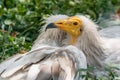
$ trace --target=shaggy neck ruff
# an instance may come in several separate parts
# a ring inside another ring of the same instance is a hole
[[[104,63],[101,61],[104,61],[105,58],[104,49],[102,45],[103,45],[102,41],[103,42],[101,38],[98,33],[97,28],[98,26],[95,24],[89,19],[83,16],[79,16],[80,18],[81,20],[82,18],[82,33],[80,37],[79,36],[78,40],[75,45],[85,53],[88,65],[97,67],[98,68],[103,68]]]

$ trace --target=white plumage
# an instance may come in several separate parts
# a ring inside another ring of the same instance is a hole
[[[95,66],[97,69],[98,71],[99,69],[98,73],[104,69],[101,69],[107,66],[114,66],[120,68],[120,47],[119,43],[120,45],[120,39],[118,35],[118,38],[109,38],[101,37],[98,32],[97,30],[98,26],[92,21],[88,18],[84,16],[80,15],[77,16],[82,20],[82,33],[79,37],[75,45],[78,48],[83,51],[86,56],[87,62],[89,67],[90,66]],[[116,71],[119,72],[119,71],[120,70]],[[120,74],[118,74],[119,75],[120,77]]]
[[[120,38],[120,26],[110,26],[112,27],[108,27],[103,29],[99,31],[100,35],[100,36],[110,38]]]
[[[109,66],[114,66],[114,65],[118,67],[120,67],[120,54],[119,56],[120,52],[120,39],[118,35],[118,38],[109,38],[101,37],[97,30],[98,26],[92,21],[88,18],[84,16],[80,15],[76,15],[75,19],[73,21],[78,17],[82,22],[81,30],[79,31],[81,31],[81,35],[77,38],[77,40],[74,45],[75,46],[80,50],[84,51],[83,52],[86,56],[88,66],[95,66],[96,68],[95,73],[97,69],[98,73],[100,73],[100,71],[104,71],[104,67]],[[73,17],[69,17],[68,19],[65,19],[61,21],[57,21],[58,25],[62,25],[64,26],[69,24],[73,22],[72,21]],[[67,26],[69,28],[73,27],[70,25],[69,27]],[[72,36],[71,35],[70,36],[68,32],[68,37]],[[63,27],[59,27],[62,29],[63,29]],[[119,72],[119,71],[120,70],[116,71]],[[115,32],[114,29],[113,31]],[[113,34],[115,34],[114,32]],[[95,74],[97,74],[96,72]]]

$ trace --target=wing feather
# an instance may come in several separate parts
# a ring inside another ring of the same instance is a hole
[[[24,55],[24,53],[21,57],[15,56],[14,60],[12,57],[10,60],[9,62],[9,60],[5,62],[7,63],[2,63],[0,66],[1,67],[2,67],[6,64],[8,63],[9,64],[11,65],[7,65],[5,68],[1,69],[2,74],[0,75],[3,77],[8,77],[12,75],[17,71],[21,69],[23,69],[28,66],[34,63],[36,63],[43,59],[45,57],[49,54],[48,52],[52,53],[53,52],[57,49],[49,47],[47,47],[45,48],[45,46],[42,50],[42,48],[32,51],[29,52]],[[18,59],[19,58],[21,59]]]
[[[74,80],[75,76],[76,73],[79,68],[86,68],[87,66],[86,59],[83,53],[75,47],[73,46],[70,46],[66,47],[62,47],[58,48],[54,47],[46,47],[34,50],[27,53],[17,58],[16,56],[16,60],[12,60],[14,61],[10,63],[12,64],[6,67],[2,69],[5,69],[0,71],[5,71],[1,73],[1,77],[4,78],[3,80],[21,80]],[[3,62],[0,66],[2,66],[4,64]],[[9,60],[5,63],[9,62]],[[80,72],[80,74],[84,74],[82,73]],[[12,61],[11,58],[10,60]]]

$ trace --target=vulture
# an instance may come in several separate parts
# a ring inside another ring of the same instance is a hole
[[[68,41],[69,39],[69,44],[76,46],[76,47],[84,53],[86,57],[88,67],[89,66],[95,66],[96,68],[94,72],[96,72],[93,74],[100,75],[98,74],[104,75],[105,75],[105,74],[101,72],[105,70],[103,69],[107,66],[114,67],[118,67],[116,71],[116,74],[117,72],[119,77],[120,75],[120,70],[118,68],[120,68],[120,38],[113,38],[101,37],[97,29],[98,27],[93,21],[86,17],[82,15],[75,15],[77,16],[72,16],[62,20],[57,21],[53,23],[51,23],[46,27],[49,28],[58,28],[64,31],[68,34],[69,38]]]
[[[83,78],[82,76],[86,75],[86,72],[81,70],[87,69],[87,63],[86,58],[83,52],[73,45],[70,45],[69,42],[69,37],[67,33],[67,32],[57,28],[51,29],[47,29],[47,26],[51,27],[50,26],[49,24],[59,20],[62,20],[69,17],[65,15],[57,15],[53,16],[50,16],[50,17],[46,19],[46,24],[42,27],[41,32],[30,51],[24,54],[18,54],[11,57],[4,61],[5,62],[0,63],[0,80],[84,80],[84,76]],[[52,28],[52,25],[51,26]]]
[[[46,25],[42,28],[41,34],[39,35],[32,48],[31,51],[27,52],[28,53],[16,55],[5,61],[0,64],[0,75],[2,80],[81,80],[85,78],[80,78],[81,75],[86,75],[86,72],[78,71],[80,68],[83,69],[87,69],[87,67],[91,66],[95,66],[95,70],[93,71],[94,75],[107,75],[105,74],[104,73],[104,67],[109,66],[115,66],[119,67],[120,65],[120,39],[118,38],[109,38],[100,36],[100,35],[97,29],[99,27],[92,20],[82,15],[77,15],[69,17],[70,16],[62,15],[57,15],[49,17],[46,21]],[[119,70],[117,68],[116,72],[120,77]]]

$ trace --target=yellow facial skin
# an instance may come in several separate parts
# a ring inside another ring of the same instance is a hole
[[[54,24],[55,26],[65,31],[71,35],[71,37],[70,44],[73,45],[78,37],[81,35],[81,31],[79,30],[81,30],[82,22],[79,18],[74,16],[75,17],[70,17],[56,22]]]

